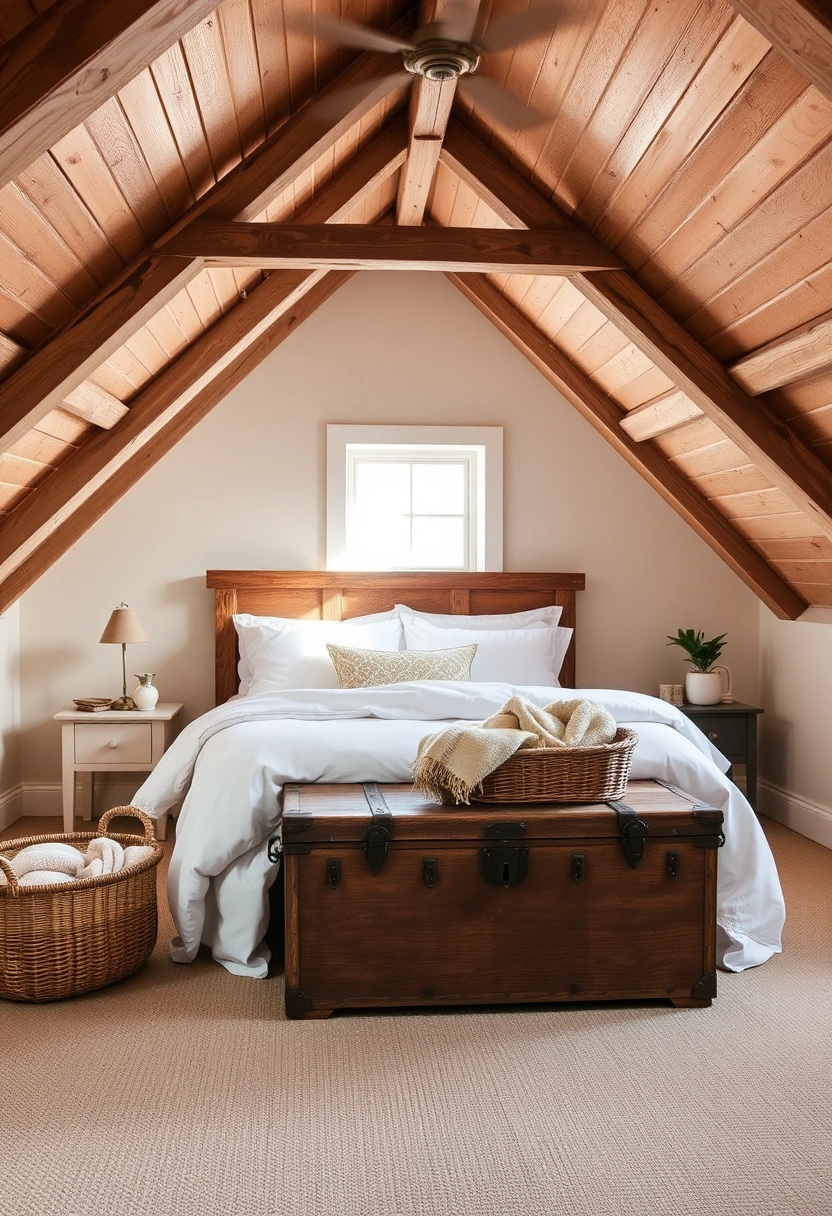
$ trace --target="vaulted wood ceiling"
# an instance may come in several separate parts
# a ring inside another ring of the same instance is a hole
[[[281,0],[69,0],[0,0],[0,610],[12,602],[166,451],[357,268],[427,264],[450,278],[781,617],[798,617],[808,604],[832,606],[832,18],[816,0],[577,0],[553,9],[551,33],[514,51],[487,53],[478,72],[552,117],[519,133],[501,126],[448,82],[387,91],[382,78],[397,65],[389,54],[348,52],[285,21]],[[399,2],[284,0],[289,12],[349,17],[405,35],[444,10],[430,0],[418,15]],[[527,7],[521,0],[482,0],[487,23]],[[374,89],[345,94],[336,120],[321,99],[366,81]]]

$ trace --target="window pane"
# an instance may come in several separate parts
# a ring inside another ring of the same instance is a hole
[[[463,463],[424,463],[418,462],[413,464],[413,511],[417,514],[463,514],[465,509],[465,471]]]
[[[390,511],[400,515],[410,512],[410,463],[366,460],[355,461],[355,497],[354,504],[356,511]]]
[[[440,568],[465,568],[464,522],[462,518],[436,518],[424,517],[413,517],[413,536],[412,559],[413,565],[417,567]]]
[[[350,543],[350,558],[358,568],[370,570],[376,569],[405,568],[410,567],[410,518],[405,515],[385,513],[359,515],[354,521],[354,527]]]

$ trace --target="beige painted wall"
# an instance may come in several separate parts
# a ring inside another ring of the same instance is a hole
[[[764,790],[763,807],[770,814],[832,847],[832,609],[812,609],[797,622],[779,621],[767,608],[760,606],[760,649],[761,699],[766,711],[761,721],[761,776],[772,788]]]
[[[733,669],[738,697],[754,701],[758,692],[758,612],[755,597],[494,328],[442,276],[365,274],[356,276],[170,453],[59,561],[24,598],[22,617],[23,772],[27,781],[56,781],[60,772],[58,730],[50,715],[77,695],[116,695],[120,680],[119,650],[96,644],[110,611],[122,598],[137,610],[152,641],[128,651],[129,672],[155,670],[162,699],[185,701],[189,719],[212,705],[213,595],[204,589],[204,571],[213,567],[315,568],[323,564],[325,549],[325,423],[407,422],[503,425],[505,429],[505,569],[586,571],[587,591],[579,597],[578,679],[586,686],[628,687],[655,693],[659,681],[682,680],[685,667],[677,651],[665,649],[664,635],[682,625],[730,634],[725,658]]]
[[[0,831],[19,814],[20,753],[20,618],[19,605],[15,605],[0,616]]]

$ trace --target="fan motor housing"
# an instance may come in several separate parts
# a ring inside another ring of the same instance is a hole
[[[417,47],[403,55],[404,68],[411,73],[421,75],[430,80],[439,82],[453,79],[476,70],[479,62],[479,50],[471,44],[457,42],[439,37],[430,37],[419,39],[417,35]]]

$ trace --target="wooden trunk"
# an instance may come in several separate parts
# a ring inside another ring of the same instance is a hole
[[[285,862],[286,962],[286,1013],[290,1018],[325,1017],[337,1008],[667,998],[678,1006],[707,1006],[716,994],[715,957],[717,847],[721,842],[722,813],[654,781],[630,782],[623,804],[442,806],[424,800],[407,785],[289,785],[285,789],[281,841]]]

